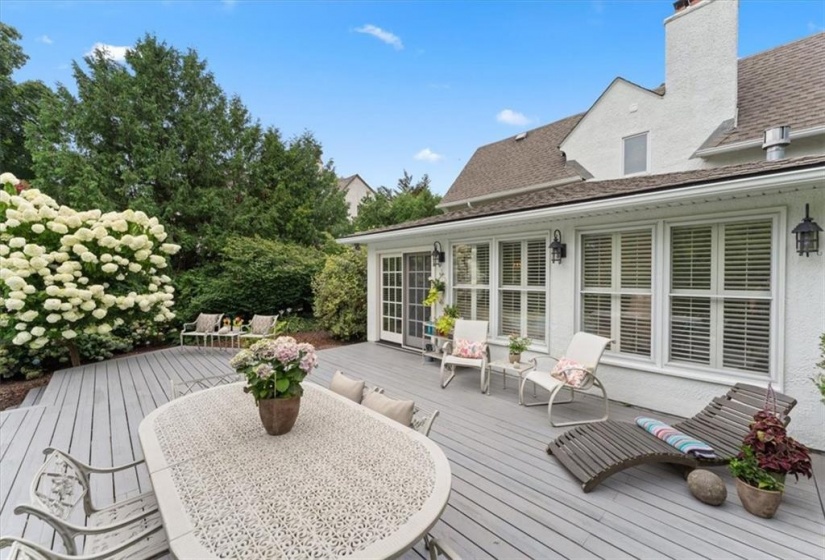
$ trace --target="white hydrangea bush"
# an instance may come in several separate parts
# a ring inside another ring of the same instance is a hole
[[[139,211],[103,212],[99,210],[79,211],[57,204],[55,200],[35,189],[17,191],[15,187],[19,182],[12,174],[0,174],[0,258],[0,333],[14,344],[38,349],[53,341],[66,343],[73,348],[72,340],[81,333],[107,334],[115,327],[137,318],[150,317],[158,323],[173,319],[174,289],[165,271],[169,266],[168,257],[180,250],[179,246],[164,242],[168,235],[157,219]]]

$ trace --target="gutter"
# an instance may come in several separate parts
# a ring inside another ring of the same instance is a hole
[[[763,139],[756,139],[754,140],[747,140],[715,147],[706,148],[697,150],[690,158],[701,157],[709,157],[722,154],[736,152],[753,148],[762,148]],[[822,135],[825,135],[825,125],[795,131],[791,130],[791,140],[795,140]]]
[[[502,191],[490,194],[448,203],[439,203],[436,207],[442,209],[461,207],[465,206],[472,207],[473,203],[483,202],[525,193],[550,187],[554,187],[581,182],[584,180],[581,176],[577,175],[576,176],[533,185],[516,189],[506,191]]]
[[[512,210],[505,213],[457,220],[422,226],[411,226],[407,228],[337,239],[338,243],[349,245],[382,241],[388,241],[409,236],[413,231],[415,235],[436,235],[476,227],[494,227],[511,223],[516,219],[520,221],[535,220],[546,220],[574,215],[627,209],[631,207],[651,204],[688,202],[716,195],[722,190],[726,195],[737,194],[744,194],[808,183],[822,182],[825,165],[821,163],[814,167],[724,181],[718,181],[710,184],[682,187],[676,186],[649,192],[627,195],[617,195],[601,199],[522,211]]]

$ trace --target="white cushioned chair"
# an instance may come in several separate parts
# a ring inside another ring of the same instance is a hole
[[[609,339],[588,333],[578,332],[573,337],[563,357],[557,358],[547,357],[557,362],[557,367],[551,370],[538,368],[538,358],[533,359],[535,369],[524,376],[519,387],[519,403],[527,406],[548,405],[548,419],[553,427],[558,427],[604,421],[608,419],[609,405],[605,388],[595,374],[596,370],[604,351],[611,342]],[[576,392],[586,392],[594,387],[601,389],[604,407],[604,415],[598,418],[559,423],[555,422],[552,417],[552,408],[555,398],[562,389],[569,389],[571,398],[555,403],[562,404],[573,402]],[[524,403],[524,387],[528,381],[551,392],[548,402]]]
[[[254,315],[249,324],[243,327],[243,333],[238,337],[242,340],[252,340],[256,341],[265,338],[269,338],[275,336],[274,332],[279,315],[268,316],[262,315]]]
[[[180,345],[183,346],[184,341],[184,337],[195,337],[196,343],[198,339],[203,339],[203,345],[206,346],[207,338],[216,332],[220,327],[221,320],[224,314],[203,314],[202,312],[194,322],[184,323],[180,335]]]
[[[455,323],[452,340],[448,340],[443,347],[441,367],[441,387],[445,389],[455,376],[456,372],[456,366],[475,368],[480,368],[480,386],[482,392],[489,392],[489,381],[487,367],[489,360],[489,348],[487,344],[488,330],[488,321],[482,321],[457,319]],[[477,357],[466,357],[454,354],[465,343],[471,344],[478,353]]]

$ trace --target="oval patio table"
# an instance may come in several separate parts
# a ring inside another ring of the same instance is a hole
[[[451,472],[444,452],[429,439],[415,431],[314,384],[305,381],[300,413],[292,432],[278,437],[265,434],[252,397],[243,392],[243,383],[222,386],[185,396],[157,408],[140,423],[139,435],[172,552],[178,558],[296,558],[319,557],[392,558],[410,549],[435,524],[446,506],[450,494]]]

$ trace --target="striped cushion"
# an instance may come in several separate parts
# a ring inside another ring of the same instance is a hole
[[[715,459],[717,457],[713,449],[705,443],[680,432],[667,424],[655,419],[644,417],[637,417],[635,420],[636,424],[680,451],[685,454],[693,456],[702,459]]]

